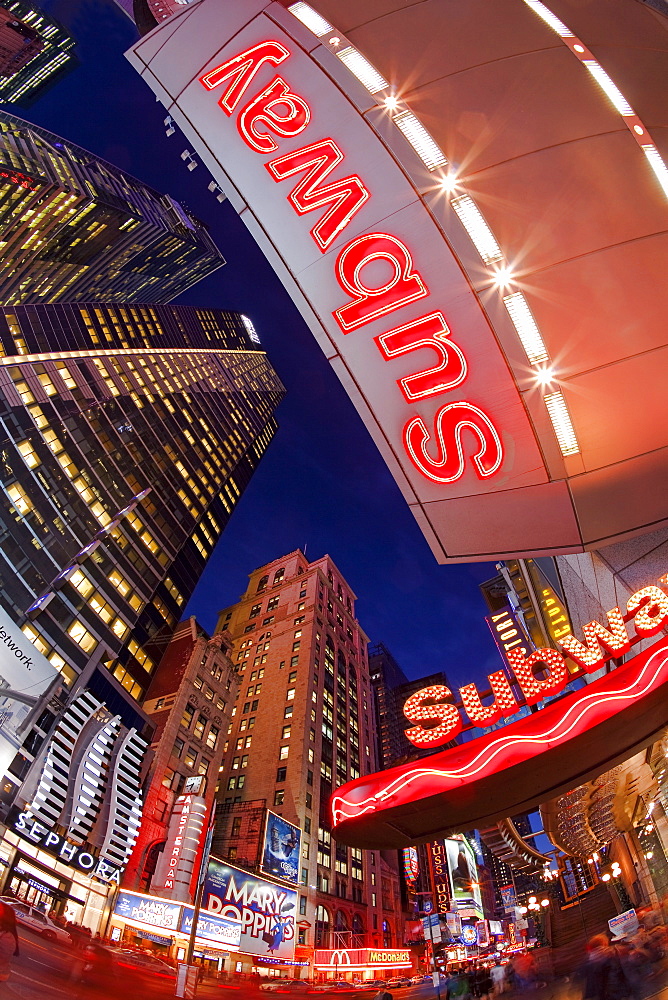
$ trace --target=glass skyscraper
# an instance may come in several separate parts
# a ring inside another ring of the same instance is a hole
[[[82,685],[108,705],[122,701],[140,706],[156,663],[144,646],[172,631],[232,511],[276,429],[273,413],[284,392],[248,320],[236,313],[164,305],[132,306],[88,303],[0,308],[0,433],[0,604],[40,651],[57,667],[70,690]],[[10,769],[10,784],[24,779],[44,737],[34,732]]]
[[[28,106],[58,79],[77,65],[77,59],[74,52],[75,40],[59,22],[55,20],[39,6],[25,0],[3,0],[2,5],[5,39],[0,37],[0,55],[5,57],[2,61],[0,80],[0,103]],[[16,50],[12,37],[12,30],[7,30],[10,24],[28,52],[28,58],[23,57],[7,59],[7,47]]]
[[[146,303],[168,302],[225,262],[204,225],[168,194],[161,194],[130,175],[81,148],[22,119],[0,111],[0,249],[4,264],[0,281],[0,301],[6,305],[64,302],[69,301]]]

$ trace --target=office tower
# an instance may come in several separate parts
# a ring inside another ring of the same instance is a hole
[[[75,41],[69,33],[41,7],[26,0],[3,0],[0,17],[3,23],[0,29],[0,103],[28,106],[57,80],[76,66],[78,61],[74,53]]]
[[[0,7],[0,79],[12,77],[42,50],[44,43],[38,32],[27,23],[17,19],[6,7]]]
[[[409,697],[424,688],[433,685],[449,686],[444,672],[437,672],[426,677],[408,680],[390,652],[381,642],[369,648],[369,667],[374,696],[378,747],[379,767],[384,770],[407,758],[419,758],[434,752],[428,748],[418,748],[405,737],[405,730],[412,727],[403,712],[403,707]]]
[[[193,0],[115,0],[119,5],[133,18],[141,35],[148,33],[162,21],[167,19],[177,12],[182,11],[184,6]]]
[[[146,649],[148,641],[171,630],[183,610],[229,517],[276,428],[273,412],[282,395],[282,387],[240,315],[170,306],[64,305],[0,308],[0,324],[5,357],[0,357],[0,417],[3,433],[0,506],[0,602],[8,614],[61,673],[67,689],[84,686],[109,704],[109,698],[136,705],[146,694],[157,657]],[[5,801],[12,801],[46,734],[27,733],[26,744],[9,769]]]
[[[312,961],[313,949],[402,945],[399,935],[398,878],[378,853],[364,852],[336,843],[331,833],[330,797],[334,787],[376,768],[372,692],[366,653],[367,638],[355,616],[355,596],[329,555],[310,562],[299,549],[251,572],[247,589],[237,604],[221,612],[217,628],[231,635],[234,662],[241,674],[241,687],[228,737],[227,752],[219,782],[217,834],[213,853],[228,859],[246,858],[251,864],[259,855],[256,845],[264,833],[259,812],[268,808],[302,829],[302,855],[299,876],[299,913],[303,923],[297,944]]]
[[[151,739],[152,757],[145,785],[144,810],[137,842],[122,879],[123,888],[146,890],[156,895],[190,902],[190,883],[195,857],[183,858],[175,837],[169,838],[170,826],[177,829],[185,805],[199,820],[200,833],[204,832],[214,799],[226,732],[238,689],[238,676],[228,655],[229,639],[223,632],[211,636],[191,617],[176,628],[153,676],[142,707],[155,727]],[[194,848],[201,846],[201,838],[194,838]]]
[[[225,262],[203,224],[169,195],[159,193],[123,171],[75,145],[10,114],[0,112],[0,241],[4,265],[0,283],[0,302],[9,305],[63,302],[68,301],[143,303],[168,302]]]
[[[381,642],[369,647],[368,653],[370,677],[375,696],[374,700],[376,720],[376,733],[378,760],[381,768],[386,768],[406,753],[406,741],[394,697],[395,689],[409,681],[388,649]]]

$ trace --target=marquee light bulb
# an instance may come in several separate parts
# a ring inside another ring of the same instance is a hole
[[[611,875],[608,873],[606,873],[602,875],[602,881],[606,882],[610,880],[611,879]]]
[[[549,905],[549,899],[543,899],[541,902],[541,906],[544,907],[550,906]]]
[[[384,106],[389,110],[394,112],[399,107],[400,101],[395,95],[391,95],[384,99]]]

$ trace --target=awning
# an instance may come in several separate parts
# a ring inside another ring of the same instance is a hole
[[[135,934],[138,936],[152,941],[159,944],[170,946],[172,943],[172,938],[137,929]]]

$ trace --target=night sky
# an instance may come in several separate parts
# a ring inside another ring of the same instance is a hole
[[[476,585],[496,572],[490,563],[439,567],[365,428],[281,284],[230,205],[220,204],[206,188],[211,177],[202,165],[189,173],[179,155],[187,143],[179,132],[167,139],[162,121],[166,113],[122,55],[137,38],[135,27],[111,0],[42,0],[41,6],[62,22],[77,38],[80,65],[27,110],[8,109],[75,142],[128,171],[146,183],[181,200],[208,225],[228,264],[176,301],[187,304],[238,310],[250,317],[288,392],[277,414],[280,427],[211,558],[187,610],[211,631],[219,609],[239,599],[252,569],[300,546],[312,560],[329,552],[358,597],[357,616],[372,642],[384,642],[410,678],[445,669],[455,686],[479,678],[499,666],[498,655],[484,619],[486,609]]]

